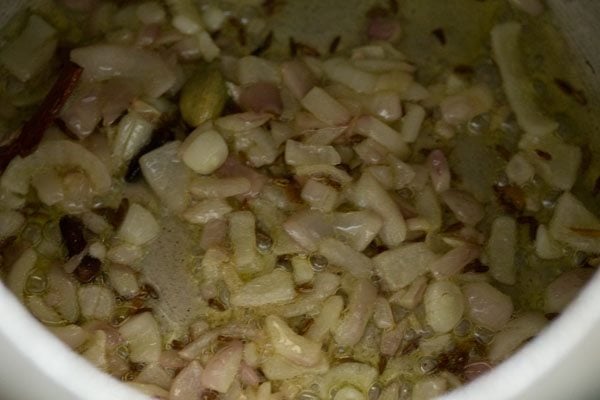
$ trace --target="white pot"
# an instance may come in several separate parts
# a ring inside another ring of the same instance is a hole
[[[600,276],[596,276],[567,310],[533,341],[526,345],[521,351],[480,379],[445,396],[444,400],[542,400],[575,400],[600,398],[600,348]],[[141,400],[148,398],[94,368],[65,346],[38,323],[1,283],[0,286],[0,399],[21,400],[45,399],[64,400]],[[584,67],[584,71],[596,70],[600,75],[600,23],[600,0],[547,0],[576,52],[592,68]],[[0,0],[0,27],[22,1]],[[600,77],[589,76],[590,86],[595,86],[595,92],[600,94]]]

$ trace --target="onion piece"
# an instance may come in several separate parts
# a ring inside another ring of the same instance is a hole
[[[193,224],[206,224],[216,220],[220,220],[234,209],[223,199],[215,198],[217,199],[207,199],[194,204],[185,210],[182,216],[185,220]]]
[[[424,377],[416,383],[413,389],[412,400],[427,400],[435,398],[444,394],[448,389],[448,384],[447,380],[440,376]]]
[[[486,86],[478,85],[467,89],[455,95],[450,96],[444,99],[440,104],[442,115],[445,122],[451,125],[455,125],[467,122],[471,119],[490,110],[494,102],[491,91]]]
[[[74,278],[66,273],[56,265],[48,271],[46,276],[47,288],[46,292],[43,297],[46,303],[53,308],[65,319],[71,323],[75,323],[80,318],[80,307],[81,301],[78,302],[78,294],[77,284]],[[112,301],[112,292],[111,299]]]
[[[305,337],[316,342],[323,342],[326,338],[334,329],[338,325],[339,319],[344,307],[344,302],[341,296],[330,296],[324,303],[319,313],[306,333]]]
[[[137,279],[133,270],[125,265],[116,264],[112,264],[108,272],[108,278],[113,289],[121,296],[128,298],[134,297],[139,292],[140,288]]]
[[[277,354],[273,354],[265,356],[261,364],[261,371],[265,374],[266,378],[272,381],[279,380],[287,380],[303,376],[319,375],[326,373],[329,369],[329,364],[326,357],[323,357],[318,364],[310,367],[301,366],[292,362],[286,358]]]
[[[340,346],[353,346],[357,344],[363,335],[367,324],[372,315],[377,295],[377,290],[368,279],[359,279],[353,286],[349,295],[347,311],[341,320],[334,333],[334,339]]]
[[[242,358],[243,350],[243,344],[238,341],[234,341],[219,351],[208,361],[200,378],[200,382],[205,388],[217,391],[225,394],[233,382],[239,369]]]
[[[450,189],[445,191],[440,195],[445,204],[450,208],[459,221],[467,225],[475,225],[483,219],[485,213],[482,205],[477,202],[469,193],[454,189]]]
[[[402,119],[402,123],[401,136],[403,140],[407,143],[412,143],[416,141],[418,137],[424,120],[426,115],[425,109],[419,105],[415,104],[408,104],[406,107],[406,113]]]
[[[238,132],[242,132],[257,128],[265,124],[272,116],[266,113],[244,112],[246,113],[233,114],[227,115],[220,118],[215,121],[215,125],[221,129],[228,131]]]
[[[324,90],[319,87],[314,87],[301,99],[301,103],[305,109],[312,113],[316,118],[330,126],[337,126],[344,125],[349,122],[352,116],[348,110],[341,104]]]
[[[166,390],[170,389],[173,379],[173,375],[172,371],[169,371],[164,368],[158,363],[151,363],[153,364],[148,364],[143,368],[135,379],[135,381],[139,383],[154,384]]]
[[[265,330],[275,351],[298,365],[307,366],[314,366],[325,356],[322,352],[320,343],[312,341],[297,334],[290,328],[284,320],[277,316],[273,315],[268,315],[265,320]]]
[[[307,293],[303,293],[297,296],[293,302],[274,308],[274,310],[279,315],[286,318],[298,317],[304,314],[311,314],[317,312],[322,305],[324,300],[336,293],[340,285],[340,278],[335,274],[324,272],[316,273],[313,285],[313,290]]]
[[[423,242],[418,242],[405,245],[392,250],[385,251],[374,257],[373,261],[377,274],[389,290],[395,291],[410,285],[417,277],[426,273],[437,257]]]
[[[25,217],[20,213],[16,211],[10,210],[2,210],[0,213],[0,243],[11,237],[17,235],[25,224]]]
[[[380,329],[387,329],[391,328],[394,324],[394,320],[391,308],[389,302],[383,297],[379,296],[376,301],[375,306],[373,317],[373,320],[376,326]]]
[[[280,270],[275,270],[272,272],[255,278],[247,283],[238,291],[231,295],[231,305],[240,307],[254,307],[290,301],[295,297],[294,285],[292,275],[288,272]]]
[[[341,163],[341,158],[340,156],[333,146],[326,146],[308,145],[291,140],[287,140],[285,148],[285,160],[286,164],[294,166],[304,165],[319,164],[337,165]]]
[[[89,338],[89,333],[85,330],[79,326],[71,324],[71,325],[52,327],[47,327],[51,332],[64,343],[72,349],[76,349],[85,343]]]
[[[321,239],[333,235],[333,227],[326,219],[324,214],[315,210],[305,210],[297,213],[288,219],[283,225],[284,230],[300,245],[310,251],[317,251]]]
[[[517,152],[510,160],[507,165],[505,170],[506,174],[510,181],[515,183],[519,185],[523,185],[533,179],[535,174],[535,170],[523,154]]]
[[[41,297],[37,296],[29,296],[24,299],[24,303],[29,310],[38,320],[47,325],[56,325],[61,324],[65,322],[64,318],[59,314],[51,307],[45,303],[45,302]]]
[[[360,252],[355,250],[351,247],[333,238],[324,238],[319,245],[319,253],[328,259],[329,263],[340,267],[352,275],[357,278],[368,278],[371,276],[373,268],[373,262],[366,256]]]
[[[548,322],[540,313],[526,313],[515,319],[507,323],[503,329],[495,335],[494,339],[490,345],[488,354],[489,360],[495,363],[502,361],[514,352],[524,342],[537,334],[546,326]]]
[[[448,277],[459,273],[464,267],[478,258],[480,257],[481,251],[478,247],[472,245],[466,244],[451,250],[436,260],[431,263],[429,267],[435,278],[439,279]]]
[[[264,113],[281,114],[283,107],[281,96],[278,87],[272,83],[266,82],[257,82],[242,88],[238,101],[242,109],[252,111],[258,113]]]
[[[590,253],[596,253],[600,252],[600,235],[596,234],[600,231],[600,220],[585,207],[583,203],[572,194],[567,192],[561,196],[556,204],[552,218],[549,224],[549,231],[553,238],[578,250]]]
[[[295,167],[295,174],[300,177],[309,176],[317,178],[321,178],[325,177],[330,179],[343,185],[351,182],[352,178],[349,174],[341,169],[337,168],[332,165],[322,164],[314,165],[300,165]]]
[[[175,212],[181,212],[186,206],[188,202],[188,195],[187,190],[191,172],[184,164],[179,157],[180,142],[175,141],[166,144],[148,153],[141,157],[139,162],[144,178],[154,192],[168,209]]]
[[[259,173],[255,170],[244,165],[236,158],[230,156],[220,168],[215,173],[219,178],[236,177],[244,177],[250,181],[250,190],[246,193],[244,193],[245,196],[256,197],[260,192],[267,180],[267,177]]]
[[[197,129],[185,139],[181,147],[181,157],[184,163],[190,168],[196,172],[202,174],[210,174],[219,168],[226,161],[228,154],[228,148],[226,142],[218,132],[213,130],[205,130]]]
[[[325,212],[332,212],[338,201],[338,192],[330,186],[313,179],[309,179],[305,184],[301,192],[301,198],[314,209],[316,209]]]
[[[307,66],[299,60],[292,60],[281,64],[281,73],[283,82],[295,98],[299,100],[303,98],[315,85],[315,77]]]
[[[448,162],[444,154],[441,150],[433,150],[428,157],[427,162],[433,187],[437,193],[441,193],[450,189],[450,184],[451,176]]]
[[[367,247],[377,235],[383,226],[383,219],[377,214],[367,209],[362,211],[358,211],[342,213],[335,213],[333,219],[333,230],[338,234],[355,250],[360,252],[364,251]]]
[[[363,116],[357,120],[354,128],[355,132],[371,138],[383,146],[392,153],[401,158],[408,157],[410,150],[404,141],[400,133],[378,119],[370,116]]]
[[[98,44],[90,46],[77,48],[71,51],[71,60],[84,68],[83,80],[104,81],[114,78],[126,78],[138,85],[142,92],[150,97],[155,98],[159,97],[176,84],[176,75],[172,68],[155,52],[132,47],[113,44]]]
[[[391,197],[370,173],[363,173],[353,189],[351,196],[354,203],[361,207],[368,208],[379,214],[383,220],[383,226],[380,232],[380,236],[385,244],[389,247],[396,247],[405,240],[407,230],[405,220],[397,205]]]
[[[160,231],[160,227],[152,214],[146,209],[137,203],[133,203],[129,207],[126,215],[119,229],[117,234],[120,238],[129,243],[135,245],[142,245],[150,241],[156,237]]]
[[[463,294],[467,305],[466,312],[467,317],[477,325],[482,326],[493,331],[500,330],[510,320],[513,310],[513,304],[511,298],[489,284],[485,282],[471,282],[463,286]]]
[[[569,305],[591,278],[594,272],[592,270],[584,269],[573,269],[562,274],[551,283],[548,286],[545,291],[544,300],[544,311],[548,313],[560,313]]]
[[[442,333],[446,333],[450,331],[455,327],[462,317],[464,310],[463,296],[459,287],[454,283],[447,281],[439,281],[430,284],[425,292],[424,297],[425,314],[427,323],[432,327],[435,332]]]
[[[144,363],[159,362],[162,346],[162,340],[158,324],[152,314],[148,312],[145,312],[134,316],[127,320],[123,325],[119,327],[119,332],[127,342],[129,346],[129,357],[133,362]]]
[[[98,368],[102,370],[106,370],[108,366],[107,347],[107,335],[103,330],[98,330],[93,333],[92,338],[89,342],[86,349],[80,354],[92,364]]]
[[[513,285],[516,281],[516,270],[515,261],[517,233],[517,227],[516,222],[512,217],[502,216],[496,218],[492,224],[490,236],[486,249],[486,253],[489,261],[490,273],[495,279],[504,284]]]
[[[347,362],[339,364],[332,368],[320,379],[319,386],[319,392],[322,398],[328,398],[329,394],[335,389],[345,385],[349,385],[358,389],[364,394],[366,394],[377,378],[378,374],[377,370],[370,365],[354,362]]]
[[[522,64],[519,45],[522,26],[516,22],[507,22],[495,26],[491,32],[491,38],[493,54],[502,76],[504,89],[511,107],[515,113],[519,124],[526,133],[538,137],[549,134],[558,128],[558,124],[543,113],[534,100],[535,92]]]
[[[322,66],[326,75],[331,81],[340,83],[359,93],[371,93],[373,90],[377,82],[376,75],[366,72],[355,67],[345,59],[341,58],[332,58],[323,62]]]
[[[178,373],[173,382],[170,388],[169,395],[169,399],[174,400],[197,400],[203,392],[204,387],[201,381],[203,374],[203,369],[199,361],[194,360]]]
[[[552,237],[548,229],[545,225],[541,224],[536,231],[535,248],[537,256],[543,259],[555,259],[559,258],[563,256],[563,249],[561,245]]]
[[[96,285],[86,286],[80,287],[77,293],[82,316],[88,319],[109,320],[116,306],[113,292],[109,289],[105,287]]]
[[[34,249],[30,248],[25,250],[11,266],[6,279],[6,284],[7,286],[19,300],[24,301],[24,292],[27,282],[28,277],[32,270],[34,269],[38,259],[38,255]]]
[[[274,62],[271,61],[264,58],[253,56],[246,56],[239,59],[238,64],[238,77],[241,85],[247,85],[258,82],[270,82],[276,84],[280,84],[281,77],[278,69]]]
[[[229,236],[233,249],[233,259],[236,269],[241,273],[250,273],[257,272],[262,267],[257,263],[256,242],[256,221],[254,215],[248,211],[237,211],[230,214],[229,219]]]

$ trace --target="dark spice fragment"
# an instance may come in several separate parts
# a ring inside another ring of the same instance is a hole
[[[209,307],[221,312],[226,310],[227,308],[220,300],[216,298],[211,298],[213,299],[209,299],[208,302]]]
[[[437,358],[437,370],[445,370],[457,375],[461,375],[463,372],[469,360],[470,348],[474,346],[468,342],[466,343],[462,343],[458,345],[452,350],[448,352],[440,354]]]
[[[488,271],[489,271],[489,267],[481,262],[479,259],[477,259],[466,265],[463,271],[466,272],[484,273]]]
[[[81,261],[74,271],[74,275],[80,283],[88,283],[95,279],[98,275],[101,269],[102,263],[100,260],[89,255],[85,255]]]
[[[148,298],[155,299],[159,299],[159,295],[156,289],[151,285],[146,283],[146,284],[142,285],[140,293],[138,297],[146,299]]]
[[[434,29],[431,33],[434,35],[441,45],[446,45],[447,41],[445,32],[443,28],[436,28],[438,29]]]
[[[129,201],[127,198],[123,198],[120,203],[117,209],[106,207],[100,208],[95,211],[102,216],[116,229],[120,226],[124,219],[126,215],[129,208]]]
[[[69,258],[82,252],[88,243],[84,237],[84,226],[80,219],[74,216],[66,215],[59,220],[59,226],[63,241],[67,249],[68,256]]]
[[[525,195],[523,191],[519,186],[513,185],[499,186],[501,185],[494,185],[493,188],[496,195],[497,199],[500,204],[507,212],[515,214],[519,214],[524,210],[525,206]]]
[[[529,236],[531,240],[535,240],[539,223],[535,217],[531,216],[519,216],[517,219],[517,223],[523,225],[528,225],[529,229]]]
[[[334,54],[337,50],[341,41],[341,36],[338,35],[332,40],[329,46],[329,54]]]
[[[237,38],[238,42],[241,46],[246,46],[247,42],[246,33],[245,28],[243,24],[239,19],[232,17],[231,17],[226,21],[236,30],[237,34]]]
[[[257,56],[261,55],[262,54],[269,49],[272,43],[273,39],[273,31],[270,31],[267,35],[263,41],[256,49],[251,52],[252,55]]]
[[[320,57],[320,53],[315,49],[305,44],[298,42],[292,37],[289,38],[289,44],[290,54],[293,58],[298,55],[303,55],[316,57]]]
[[[62,108],[75,88],[83,71],[81,67],[71,62],[67,62],[60,72],[60,74],[52,87],[33,116],[24,124],[18,137],[11,142],[3,146],[0,146],[0,172],[3,171],[13,158],[18,155],[24,157],[32,153],[36,149],[42,138],[44,133],[58,116]]]
[[[538,149],[536,149],[535,152],[537,155],[539,157],[547,161],[553,160],[552,159],[552,155],[549,153],[545,151]]]
[[[588,103],[587,98],[582,90],[575,89],[570,83],[565,80],[558,78],[554,78],[554,82],[563,93],[567,95],[572,97],[575,101],[582,105],[587,105]]]
[[[216,391],[210,389],[207,389],[203,390],[200,400],[219,400],[220,398],[220,393]]]

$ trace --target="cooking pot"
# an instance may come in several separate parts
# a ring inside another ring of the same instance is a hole
[[[596,376],[600,368],[600,307],[600,276],[595,276],[567,310],[544,331],[515,355],[483,377],[445,396],[445,400],[486,400],[539,399],[551,400],[600,398],[600,380]],[[61,400],[142,400],[148,398],[97,370],[65,346],[38,323],[8,290],[0,283],[0,398],[10,400],[54,399]],[[598,109],[600,94],[600,12],[600,3],[596,0],[548,0],[547,4],[573,52],[573,60],[586,80],[591,110]],[[0,26],[4,25],[12,16],[26,5],[25,1],[3,0],[0,12]],[[598,129],[599,118],[591,115],[588,122],[590,130]]]

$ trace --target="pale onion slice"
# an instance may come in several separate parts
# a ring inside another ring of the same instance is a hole
[[[448,163],[447,158],[441,150],[436,149],[430,153],[427,159],[427,163],[432,184],[435,191],[439,193],[444,192],[450,189],[451,177],[450,169]]]
[[[150,141],[154,127],[153,123],[148,120],[145,116],[135,111],[129,111],[118,123],[117,131],[112,144],[112,156],[117,159],[120,165],[129,161],[134,156]]]
[[[380,215],[383,220],[383,226],[380,232],[380,236],[385,244],[389,247],[396,247],[405,240],[407,231],[406,223],[403,216],[398,207],[390,195],[372,175],[368,173],[363,173],[353,189],[351,196],[354,203],[361,207],[371,209]]]
[[[138,48],[114,44],[96,44],[91,46],[77,48],[71,51],[71,60],[84,68],[83,79],[95,81],[104,81],[115,78],[126,78],[132,81],[141,89],[142,93],[153,98],[159,97],[176,84],[176,75],[172,67],[167,64],[157,52]]]
[[[448,389],[448,383],[446,379],[440,376],[432,376],[430,377],[426,377],[420,380],[415,384],[413,389],[412,400],[427,400],[435,398],[444,394]]]
[[[383,225],[383,219],[377,214],[368,210],[357,211],[341,213],[335,213],[333,219],[333,228],[337,234],[341,236],[347,244],[349,244],[354,250],[363,252],[380,231]]]
[[[480,256],[481,252],[480,248],[469,244],[465,244],[457,247],[451,250],[430,264],[430,269],[434,277],[438,279],[449,277],[458,274],[467,265],[475,260]]]
[[[143,254],[142,249],[138,246],[125,243],[112,247],[107,251],[106,258],[115,263],[122,264],[130,266],[134,266],[135,263],[142,258]]]
[[[504,89],[511,107],[515,113],[519,124],[527,134],[539,137],[550,133],[557,129],[558,124],[544,114],[542,110],[536,103],[534,89],[530,79],[527,75],[522,64],[519,44],[522,27],[519,23],[510,21],[496,26],[491,30],[491,38],[493,54],[502,76]]]
[[[323,357],[319,363],[310,367],[301,366],[292,362],[286,358],[278,354],[272,354],[264,357],[261,364],[261,371],[265,374],[266,378],[272,381],[279,380],[287,380],[304,376],[314,376],[326,373],[329,369],[329,363],[326,357]]]
[[[369,320],[373,314],[375,302],[377,297],[377,290],[368,279],[360,279],[353,285],[349,296],[347,309],[335,331],[334,335],[334,339],[336,343],[342,346],[354,346],[360,341]]]
[[[51,206],[61,202],[65,196],[63,182],[60,176],[54,169],[50,169],[32,177],[31,184],[35,189],[40,201],[49,206]]]
[[[197,400],[201,395],[204,389],[202,382],[203,369],[199,361],[194,360],[178,373],[173,382],[170,388],[169,397],[172,400]]]
[[[327,398],[333,389],[348,385],[358,388],[365,396],[377,378],[378,374],[377,370],[370,365],[354,362],[346,362],[333,367],[323,376],[319,378],[319,392],[322,398]]]
[[[109,320],[116,306],[115,297],[112,291],[105,287],[96,285],[82,286],[78,290],[77,295],[81,309],[82,316],[87,319],[104,320]]]
[[[379,296],[376,301],[375,306],[373,317],[373,321],[378,328],[383,330],[391,328],[394,324],[394,319],[390,304],[386,298]]]
[[[71,324],[71,325],[51,327],[47,327],[55,336],[72,349],[77,349],[86,342],[89,338],[90,334],[84,329],[77,325]]]
[[[312,292],[304,293],[297,296],[291,303],[274,308],[278,315],[287,318],[297,317],[304,314],[311,314],[317,312],[322,305],[324,300],[336,293],[340,285],[340,278],[334,274],[323,272],[315,275]]]
[[[296,296],[292,275],[288,272],[280,270],[274,270],[273,272],[263,275],[252,280],[245,284],[239,291],[231,294],[231,305],[241,307],[254,307],[290,301]]]
[[[201,374],[200,381],[203,386],[208,389],[214,390],[221,393],[226,393],[234,381],[238,372],[242,358],[243,352],[243,344],[238,341],[233,341],[225,347],[217,352],[206,364],[203,373]]]
[[[134,297],[139,292],[140,288],[134,271],[130,268],[124,265],[118,264],[113,264],[109,266],[108,275],[112,288],[121,296],[128,298]]]
[[[544,298],[544,311],[548,313],[560,313],[568,306],[586,284],[593,275],[593,270],[587,269],[573,269],[565,272],[548,285],[545,291]]]
[[[413,281],[409,287],[396,292],[395,294],[390,297],[390,302],[397,304],[409,310],[413,310],[416,307],[422,302],[424,294],[427,288],[427,278],[424,276],[420,276]]]
[[[24,299],[24,303],[32,314],[41,322],[47,325],[56,325],[61,324],[65,322],[64,318],[44,301],[41,297],[37,296],[29,296]]]
[[[425,109],[421,106],[417,104],[408,104],[406,107],[406,113],[402,119],[402,127],[400,133],[403,140],[407,143],[414,143],[417,139],[421,131],[421,127],[425,118],[426,114]]]
[[[0,179],[1,186],[12,192],[23,195],[27,194],[32,177],[49,169],[72,169],[84,172],[94,189],[95,194],[103,194],[111,187],[111,177],[106,167],[98,157],[79,144],[69,140],[50,140],[42,143],[35,152],[25,158],[15,157],[8,166]]]
[[[430,185],[428,185],[418,190],[415,196],[415,207],[419,216],[425,219],[429,223],[431,232],[439,231],[441,227],[443,214],[441,205],[439,199],[434,190]]]
[[[46,303],[53,308],[65,319],[70,323],[74,323],[79,319],[80,313],[78,298],[78,293],[77,284],[72,275],[68,275],[60,267],[52,267],[48,272],[46,276],[47,286],[47,290],[43,297]]]
[[[342,296],[330,296],[324,303],[318,315],[314,318],[313,323],[305,335],[307,338],[316,342],[323,342],[334,329],[338,325],[339,319],[344,307],[344,302]]]
[[[502,283],[512,285],[516,283],[516,268],[515,261],[517,234],[517,227],[516,222],[513,218],[506,216],[496,217],[492,224],[489,240],[486,249],[490,271],[492,277]]]
[[[295,333],[287,324],[283,319],[275,315],[270,315],[265,318],[265,323],[264,327],[266,332],[275,351],[296,364],[304,366],[315,366],[324,356],[319,343],[303,337]]]
[[[513,304],[511,298],[489,284],[485,282],[473,282],[465,284],[462,289],[466,304],[466,316],[477,325],[484,327],[493,331],[500,330],[510,320],[513,310]]]
[[[144,244],[150,241],[156,237],[160,231],[160,227],[154,216],[146,208],[136,203],[132,203],[129,208],[126,215],[117,233],[118,237],[131,244],[139,246]]]
[[[119,327],[119,332],[129,345],[129,357],[131,361],[139,363],[150,363],[159,361],[162,348],[162,340],[158,324],[152,314],[148,312],[145,312],[134,316],[127,320],[123,325]]]
[[[212,177],[197,177],[192,180],[190,187],[190,192],[194,195],[203,198],[222,198],[240,195],[246,193],[250,190],[251,186],[250,182],[247,178],[243,177],[218,178]]]
[[[533,167],[522,153],[517,153],[511,158],[506,167],[505,172],[510,181],[515,183],[519,185],[523,185],[533,179],[535,175],[535,171]]]
[[[256,221],[254,215],[248,211],[237,211],[229,214],[229,236],[231,244],[233,248],[233,259],[235,267],[240,273],[250,273],[259,271],[261,267],[257,261],[256,242]]]
[[[102,370],[107,370],[108,366],[108,358],[107,349],[108,345],[107,341],[107,334],[102,330],[95,330],[91,338],[86,346],[87,348],[80,354],[86,359],[93,365]]]
[[[300,165],[295,167],[295,174],[301,177],[305,176],[318,177],[325,177],[330,179],[341,184],[346,184],[352,182],[352,177],[346,172],[332,165],[322,164],[316,165]]]
[[[358,119],[354,127],[354,131],[359,134],[366,136],[374,140],[383,146],[389,151],[400,158],[405,158],[410,154],[410,150],[408,146],[404,141],[400,133],[375,117],[367,116],[363,116]]]
[[[325,212],[332,212],[338,202],[338,191],[326,184],[313,179],[309,179],[302,188],[301,194],[301,198],[314,209],[316,209]]]
[[[239,132],[243,132],[260,127],[270,120],[272,116],[266,113],[244,112],[246,113],[231,114],[221,117],[215,121],[216,126],[226,131]]]
[[[298,212],[291,216],[288,220],[284,222],[283,227],[286,233],[296,241],[301,246],[310,251],[317,251],[320,241],[324,238],[333,235],[333,228],[323,213],[315,210],[306,210]]]
[[[190,168],[196,172],[202,174],[210,174],[219,168],[225,161],[228,155],[228,148],[226,143],[222,136],[215,130],[210,130],[206,131],[201,129],[197,129],[189,135],[183,143],[180,150],[183,162]]]
[[[438,257],[429,249],[424,242],[409,244],[381,253],[373,258],[375,269],[378,275],[389,290],[395,291],[403,288],[409,285],[418,277],[424,274],[429,270],[430,266]]]
[[[572,194],[567,192],[560,197],[555,207],[553,216],[549,224],[549,231],[553,238],[574,248],[589,253],[600,253],[600,220],[585,207],[583,203]]]
[[[457,94],[447,97],[440,103],[440,107],[444,121],[451,125],[457,125],[468,121],[476,116],[484,113],[490,110],[494,103],[493,95],[488,87],[482,85],[478,85],[469,88]]]
[[[24,297],[24,292],[29,275],[34,268],[38,260],[38,256],[35,250],[31,248],[25,250],[11,266],[6,279],[7,286],[17,298],[23,301]]]
[[[427,323],[438,333],[446,333],[452,330],[458,323],[462,317],[465,308],[462,293],[459,287],[455,284],[449,281],[438,281],[430,284],[425,292],[424,297],[425,315]]]
[[[239,59],[238,64],[238,77],[240,85],[247,85],[258,82],[270,82],[278,85],[281,80],[280,72],[274,62],[261,57],[251,56],[246,56]]]
[[[301,103],[305,109],[312,113],[316,118],[328,125],[333,126],[338,126],[347,124],[350,120],[352,116],[348,110],[334,98],[323,89],[319,87],[314,87],[301,99]]]
[[[209,198],[193,204],[184,211],[182,215],[183,218],[190,223],[204,225],[216,220],[221,220],[234,210],[225,199],[219,198]]]
[[[549,260],[558,258],[562,257],[564,253],[563,248],[557,240],[553,238],[548,229],[546,225],[540,224],[536,232],[535,247],[536,253],[540,258]]]
[[[484,218],[485,212],[483,207],[473,196],[466,192],[455,189],[449,189],[442,193],[441,194],[441,198],[459,221],[467,225],[475,225]]]
[[[170,389],[173,379],[173,372],[168,370],[160,365],[159,363],[152,363],[146,365],[140,372],[134,380],[139,383],[154,384],[166,390]]]
[[[319,245],[319,253],[328,259],[329,263],[340,267],[355,277],[360,278],[368,278],[371,276],[373,268],[373,263],[368,257],[348,245],[333,238],[324,238]]]
[[[291,260],[293,272],[294,279],[295,283],[299,286],[310,283],[313,279],[315,274],[309,259],[307,257],[295,255]]]
[[[315,85],[315,77],[307,66],[301,60],[292,60],[281,64],[281,74],[284,85],[288,88],[294,97],[299,100],[303,98]]]
[[[371,96],[365,96],[363,103],[366,109],[374,116],[388,123],[398,121],[402,116],[402,106],[399,94],[393,91],[383,91],[372,94]]]
[[[506,324],[500,332],[496,334],[493,341],[490,345],[488,355],[490,361],[494,363],[500,362],[512,354],[520,346],[527,340],[538,334],[547,324],[548,322],[541,313],[528,312],[522,315]]]
[[[310,165],[317,164],[336,165],[341,163],[341,158],[339,154],[333,146],[325,145],[308,145],[292,140],[287,140],[285,148],[285,160],[286,164],[293,166]]]
[[[190,169],[183,163],[179,157],[180,142],[174,141],[150,152],[141,157],[139,163],[143,174],[146,181],[161,201],[170,210],[179,213],[185,208],[188,202],[188,186],[191,175]]]
[[[359,69],[355,67],[345,58],[331,58],[323,62],[323,70],[328,78],[332,81],[340,83],[359,93],[371,93],[374,89],[377,82],[377,77],[373,74]]]
[[[0,213],[0,242],[2,242],[10,237],[17,235],[25,223],[25,218],[22,214],[17,211],[11,210],[2,210]]]
[[[127,382],[126,385],[131,387],[139,392],[148,396],[153,399],[159,400],[163,400],[168,398],[169,394],[166,390],[158,386],[153,384],[141,383],[133,381],[131,382]]]

